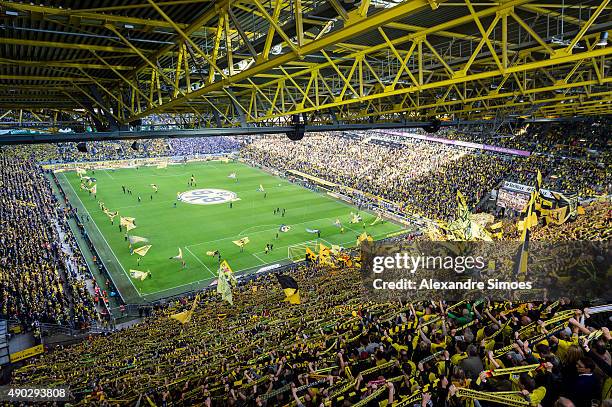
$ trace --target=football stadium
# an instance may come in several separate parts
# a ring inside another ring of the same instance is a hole
[[[43,0],[36,2],[0,1],[0,405],[84,406],[491,407],[612,407],[612,44],[612,5],[609,0],[329,0]]]

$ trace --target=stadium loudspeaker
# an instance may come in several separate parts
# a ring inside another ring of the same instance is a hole
[[[300,131],[300,129],[296,129],[292,132],[285,133],[290,140],[294,141],[298,141],[304,138],[304,128],[302,127]]]
[[[86,153],[88,152],[87,147],[85,142],[79,142],[77,145],[77,149],[79,152]]]
[[[131,149],[137,151],[139,150],[139,143],[136,141],[134,141],[131,146]]]
[[[423,127],[424,130],[429,133],[435,133],[440,130],[441,125],[441,121],[437,118],[433,118],[432,120],[431,118],[431,124]]]
[[[305,130],[305,115],[300,121],[300,115],[296,114],[297,115],[293,115],[293,126],[294,128],[292,132],[285,133],[290,140],[295,141],[301,140],[304,136]]]

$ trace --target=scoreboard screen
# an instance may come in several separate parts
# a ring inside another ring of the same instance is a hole
[[[530,194],[504,188],[500,188],[497,195],[497,206],[505,208],[513,209],[517,211],[521,211],[525,208],[528,203],[530,198]]]

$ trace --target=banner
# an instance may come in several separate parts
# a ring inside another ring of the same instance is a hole
[[[509,189],[527,194],[529,194],[535,190],[534,186],[529,186],[512,182],[506,181],[504,181],[502,185],[503,188]]]
[[[331,187],[334,187],[338,185],[318,177],[295,170],[288,170],[287,172],[292,174],[314,182],[323,185]]]
[[[540,188],[539,192],[540,196],[549,199],[561,200],[565,200],[570,201],[577,198],[574,194],[570,194],[564,195],[563,193],[542,188]],[[508,181],[504,181],[501,188],[508,189],[526,194],[530,194],[535,191],[535,187],[526,185]]]
[[[36,346],[25,349],[21,351],[10,354],[10,362],[12,363],[26,359],[40,354],[44,353],[44,346],[41,344]]]
[[[434,142],[471,148],[504,153],[526,157],[530,156],[531,152],[524,150],[506,148],[485,144],[468,142],[459,140],[453,140],[411,133],[392,131],[377,131],[381,134],[386,134],[395,135]],[[405,144],[400,141],[396,141],[400,144]]]

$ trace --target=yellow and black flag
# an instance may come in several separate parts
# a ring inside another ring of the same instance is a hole
[[[529,253],[530,230],[532,226],[532,212],[535,193],[532,193],[527,209],[526,215],[523,220],[518,222],[518,227],[521,232],[521,243],[516,254],[514,274],[518,276],[526,276]]]
[[[373,242],[373,240],[372,236],[368,235],[367,232],[363,232],[362,234],[357,237],[357,245],[359,245],[364,241],[369,243]]]
[[[525,214],[524,219],[518,222],[518,227],[521,232],[521,245],[520,245],[516,255],[515,262],[514,274],[523,278],[526,275],[527,271],[529,252],[530,230],[538,224],[536,212],[536,202],[538,202],[540,197],[540,191],[542,183],[542,175],[538,170],[536,190],[531,193],[530,199],[525,210]]]
[[[277,279],[283,290],[286,296],[286,301],[292,304],[301,304],[299,289],[297,282],[291,277],[286,275],[276,274]]]
[[[317,256],[310,248],[306,247],[306,260],[313,263],[316,262],[317,258]]]
[[[188,323],[191,319],[199,300],[199,293],[195,298],[190,309],[179,313],[173,314],[169,317],[176,320],[183,324],[184,324]]]
[[[489,230],[489,232],[492,238],[501,239],[503,236],[503,222],[499,222],[495,223],[488,226]]]

